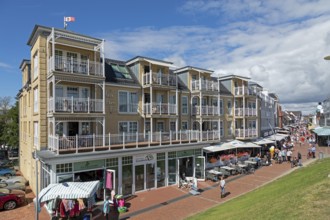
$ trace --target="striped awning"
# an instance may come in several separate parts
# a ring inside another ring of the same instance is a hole
[[[94,195],[97,190],[99,185],[99,181],[91,181],[89,182],[67,182],[55,184],[51,184],[46,187],[47,188],[42,189],[38,196],[39,200],[39,202],[43,202],[51,200],[56,198],[65,199],[89,198]]]

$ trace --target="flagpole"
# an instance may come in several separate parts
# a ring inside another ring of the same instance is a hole
[[[66,17],[64,17],[64,28],[65,30],[67,25],[66,22]]]

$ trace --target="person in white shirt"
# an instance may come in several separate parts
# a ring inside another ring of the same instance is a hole
[[[223,198],[224,197],[226,192],[225,191],[225,183],[226,185],[224,178],[225,177],[221,177],[220,185],[221,193],[221,198]]]

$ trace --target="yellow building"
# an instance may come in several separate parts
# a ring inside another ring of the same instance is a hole
[[[113,173],[112,187],[117,193],[126,195],[141,191],[177,184],[182,176],[192,176],[205,181],[205,159],[203,155],[203,148],[213,144],[232,139],[250,140],[259,136],[258,93],[248,86],[249,78],[237,76],[212,77],[213,71],[189,66],[177,68],[171,62],[140,56],[124,61],[109,59],[104,57],[104,40],[64,30],[36,25],[28,41],[31,53],[30,60],[23,60],[20,68],[22,72],[22,88],[19,93],[20,113],[20,171],[30,182],[33,191],[37,190],[36,178],[41,189],[49,184],[70,181],[104,180],[105,170]]]

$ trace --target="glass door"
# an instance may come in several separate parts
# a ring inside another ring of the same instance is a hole
[[[201,156],[195,158],[195,177],[199,180],[203,180],[204,182],[205,178],[205,157]]]
[[[155,188],[155,164],[146,164],[146,189],[148,189]]]
[[[135,191],[139,191],[144,190],[144,182],[145,178],[144,173],[144,165],[136,165],[135,168]]]

